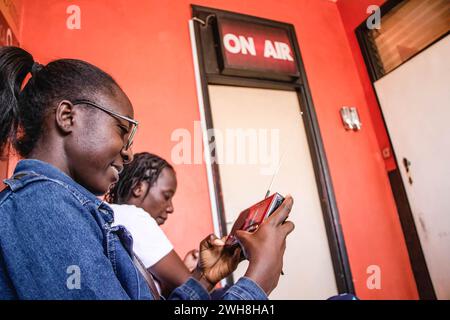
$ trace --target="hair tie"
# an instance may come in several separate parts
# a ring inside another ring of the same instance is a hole
[[[44,66],[37,62],[34,62],[32,66],[31,71],[32,76],[35,76],[37,73],[38,72],[42,70]]]

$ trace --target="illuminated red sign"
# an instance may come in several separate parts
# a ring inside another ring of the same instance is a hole
[[[294,50],[287,29],[283,28],[278,28],[266,25],[222,18],[218,20],[218,26],[224,74],[256,76],[260,76],[270,78],[288,78],[290,79],[298,77],[298,69]]]

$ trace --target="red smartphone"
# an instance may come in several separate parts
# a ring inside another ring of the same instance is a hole
[[[239,244],[238,240],[235,236],[236,230],[243,230],[251,232],[257,229],[261,223],[275,211],[280,205],[284,201],[284,197],[277,193],[275,193],[270,196],[241,212],[234,225],[224,245],[233,246]]]

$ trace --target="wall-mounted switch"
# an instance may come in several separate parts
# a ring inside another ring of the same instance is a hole
[[[346,130],[352,130],[357,131],[361,130],[362,124],[359,118],[359,116],[356,108],[354,107],[349,107],[345,106],[341,108],[340,112],[343,123]]]

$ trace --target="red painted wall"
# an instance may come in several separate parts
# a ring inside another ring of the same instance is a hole
[[[347,8],[325,0],[291,0],[279,1],[261,0],[257,2],[232,0],[198,0],[197,4],[288,22],[294,24],[305,64],[330,167],[357,293],[362,299],[414,299],[418,297],[404,241],[374,127],[371,121],[370,103],[361,80],[360,69],[352,51],[356,50],[348,41],[348,23],[342,24]],[[23,47],[31,51],[39,62],[45,63],[52,59],[67,57],[84,59],[97,65],[112,74],[127,93],[134,105],[136,118],[142,123],[136,139],[135,151],[149,150],[168,158],[175,143],[170,141],[171,132],[177,128],[186,128],[193,132],[193,122],[199,118],[188,25],[191,14],[189,0],[166,1],[84,0],[75,1],[82,9],[81,30],[67,30],[66,25],[66,7],[75,2],[62,0],[25,0],[21,33]],[[212,231],[205,165],[176,166],[179,182],[179,190],[175,198],[176,211],[165,228],[180,255],[196,246],[201,238]],[[339,116],[339,108],[344,105],[358,106],[364,129],[358,133],[344,131]],[[379,265],[382,271],[381,290],[369,290],[366,285],[368,265]]]
[[[6,159],[0,158],[0,190],[2,190],[5,186],[4,182],[3,184],[3,178],[4,180],[7,176],[8,166],[7,167],[8,163]]]
[[[360,78],[364,91],[372,122],[378,142],[380,150],[387,148],[390,150],[390,157],[385,159],[386,170],[390,171],[396,169],[396,163],[392,153],[392,149],[382,117],[382,116],[368,72],[356,37],[355,30],[371,13],[367,13],[367,8],[371,5],[381,6],[387,0],[339,0],[337,4],[347,36],[353,56]]]

